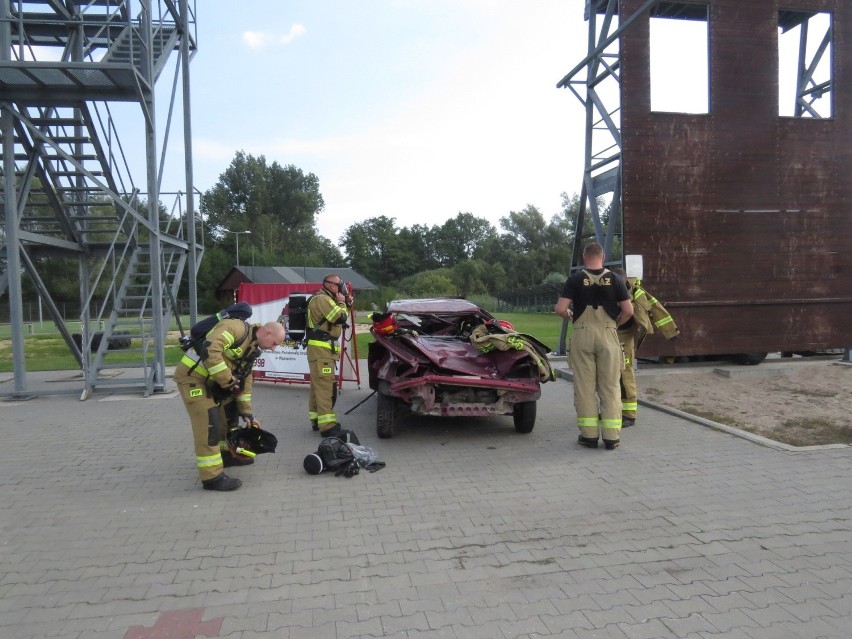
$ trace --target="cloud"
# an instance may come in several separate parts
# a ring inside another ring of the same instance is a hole
[[[299,23],[297,23],[292,25],[288,34],[281,36],[280,41],[285,44],[289,44],[297,38],[303,35],[306,31],[305,26]]]
[[[246,45],[253,49],[259,49],[275,43],[290,44],[296,39],[300,37],[306,32],[306,28],[301,23],[295,23],[290,28],[289,32],[283,35],[278,35],[266,32],[248,31],[243,32],[243,40]]]
[[[251,49],[257,49],[261,48],[270,42],[271,38],[270,34],[251,31],[245,31],[243,34],[243,40]]]

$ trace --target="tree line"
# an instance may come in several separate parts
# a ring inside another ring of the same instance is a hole
[[[239,151],[213,187],[201,195],[200,206],[205,225],[205,254],[198,277],[199,305],[211,308],[221,302],[211,296],[233,265],[238,240],[242,265],[264,266],[351,267],[381,288],[371,301],[378,304],[395,297],[497,295],[502,291],[564,281],[569,271],[580,197],[562,193],[562,209],[548,220],[532,203],[519,211],[510,211],[499,220],[499,228],[469,212],[461,212],[441,224],[398,226],[396,218],[380,215],[354,224],[345,229],[335,243],[317,233],[316,218],[325,208],[318,177],[291,165],[287,166]]]
[[[562,193],[562,209],[548,219],[531,203],[519,211],[510,211],[499,220],[499,228],[469,212],[462,212],[440,224],[400,226],[394,217],[380,215],[348,226],[334,242],[318,233],[316,219],[325,208],[318,177],[293,165],[284,165],[239,151],[212,187],[202,194],[199,202],[205,251],[197,277],[199,312],[216,312],[224,301],[216,298],[216,290],[235,263],[237,241],[242,265],[260,266],[351,267],[378,286],[379,292],[358,296],[363,304],[380,306],[390,298],[406,297],[498,295],[508,290],[564,281],[570,268],[579,198]],[[79,302],[78,270],[73,259],[48,255],[38,258],[39,272],[56,302],[76,307]],[[53,215],[47,202],[32,196],[30,207],[48,220]],[[34,284],[27,277],[22,280],[24,299],[37,299]],[[90,212],[95,215],[114,215],[114,206],[105,198],[104,205]],[[171,219],[165,206],[159,205],[164,228]],[[178,299],[187,299],[185,280]]]

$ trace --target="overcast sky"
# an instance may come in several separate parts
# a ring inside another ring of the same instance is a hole
[[[327,206],[317,219],[320,233],[335,242],[349,225],[379,215],[395,217],[399,226],[438,224],[464,211],[498,224],[498,219],[533,203],[548,219],[561,209],[561,192],[579,192],[582,176],[583,110],[570,91],[555,89],[556,83],[585,56],[587,31],[582,2],[561,0],[348,0],[251,0],[240,3],[207,0],[198,3],[198,52],[191,66],[195,186],[203,192],[212,187],[239,150],[316,174]],[[183,189],[182,158],[165,175],[163,190]],[[170,77],[160,79],[161,99],[166,99]],[[172,133],[171,146],[182,145],[179,134]]]
[[[532,203],[548,219],[561,210],[561,193],[579,193],[583,170],[584,112],[579,100],[567,89],[555,89],[556,83],[586,56],[588,32],[581,0],[247,0],[240,3],[206,0],[197,3],[198,52],[191,66],[195,188],[203,192],[211,188],[239,151],[265,156],[269,163],[291,164],[318,177],[326,207],[316,220],[320,233],[335,242],[349,225],[380,215],[396,218],[398,226],[439,224],[463,211],[485,218],[498,227],[499,219]],[[679,111],[707,111],[706,24],[667,20],[652,26],[652,75],[660,63],[670,67],[661,91],[651,79],[654,109],[669,110],[670,101],[681,102]],[[165,164],[163,191],[184,190],[183,154],[174,152]],[[167,108],[171,74],[165,72],[158,83],[160,109]],[[175,123],[169,147],[182,150],[179,126]],[[161,138],[166,125],[163,114],[157,122]],[[135,155],[141,162],[144,177],[144,149]]]

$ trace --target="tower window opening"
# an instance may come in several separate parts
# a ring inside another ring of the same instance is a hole
[[[650,14],[650,44],[651,110],[657,112],[704,114],[709,113],[709,22],[707,5],[672,2],[662,2]]]
[[[832,15],[827,12],[780,11],[778,15],[778,47],[779,71],[778,82],[779,116],[805,118],[830,118],[833,114],[832,94],[833,80],[832,55]]]

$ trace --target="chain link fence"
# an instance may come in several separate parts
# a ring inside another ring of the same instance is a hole
[[[498,294],[496,299],[497,305],[494,310],[504,312],[552,312],[555,305],[561,293],[564,283],[558,284],[543,284],[530,287],[519,288],[505,291]]]

